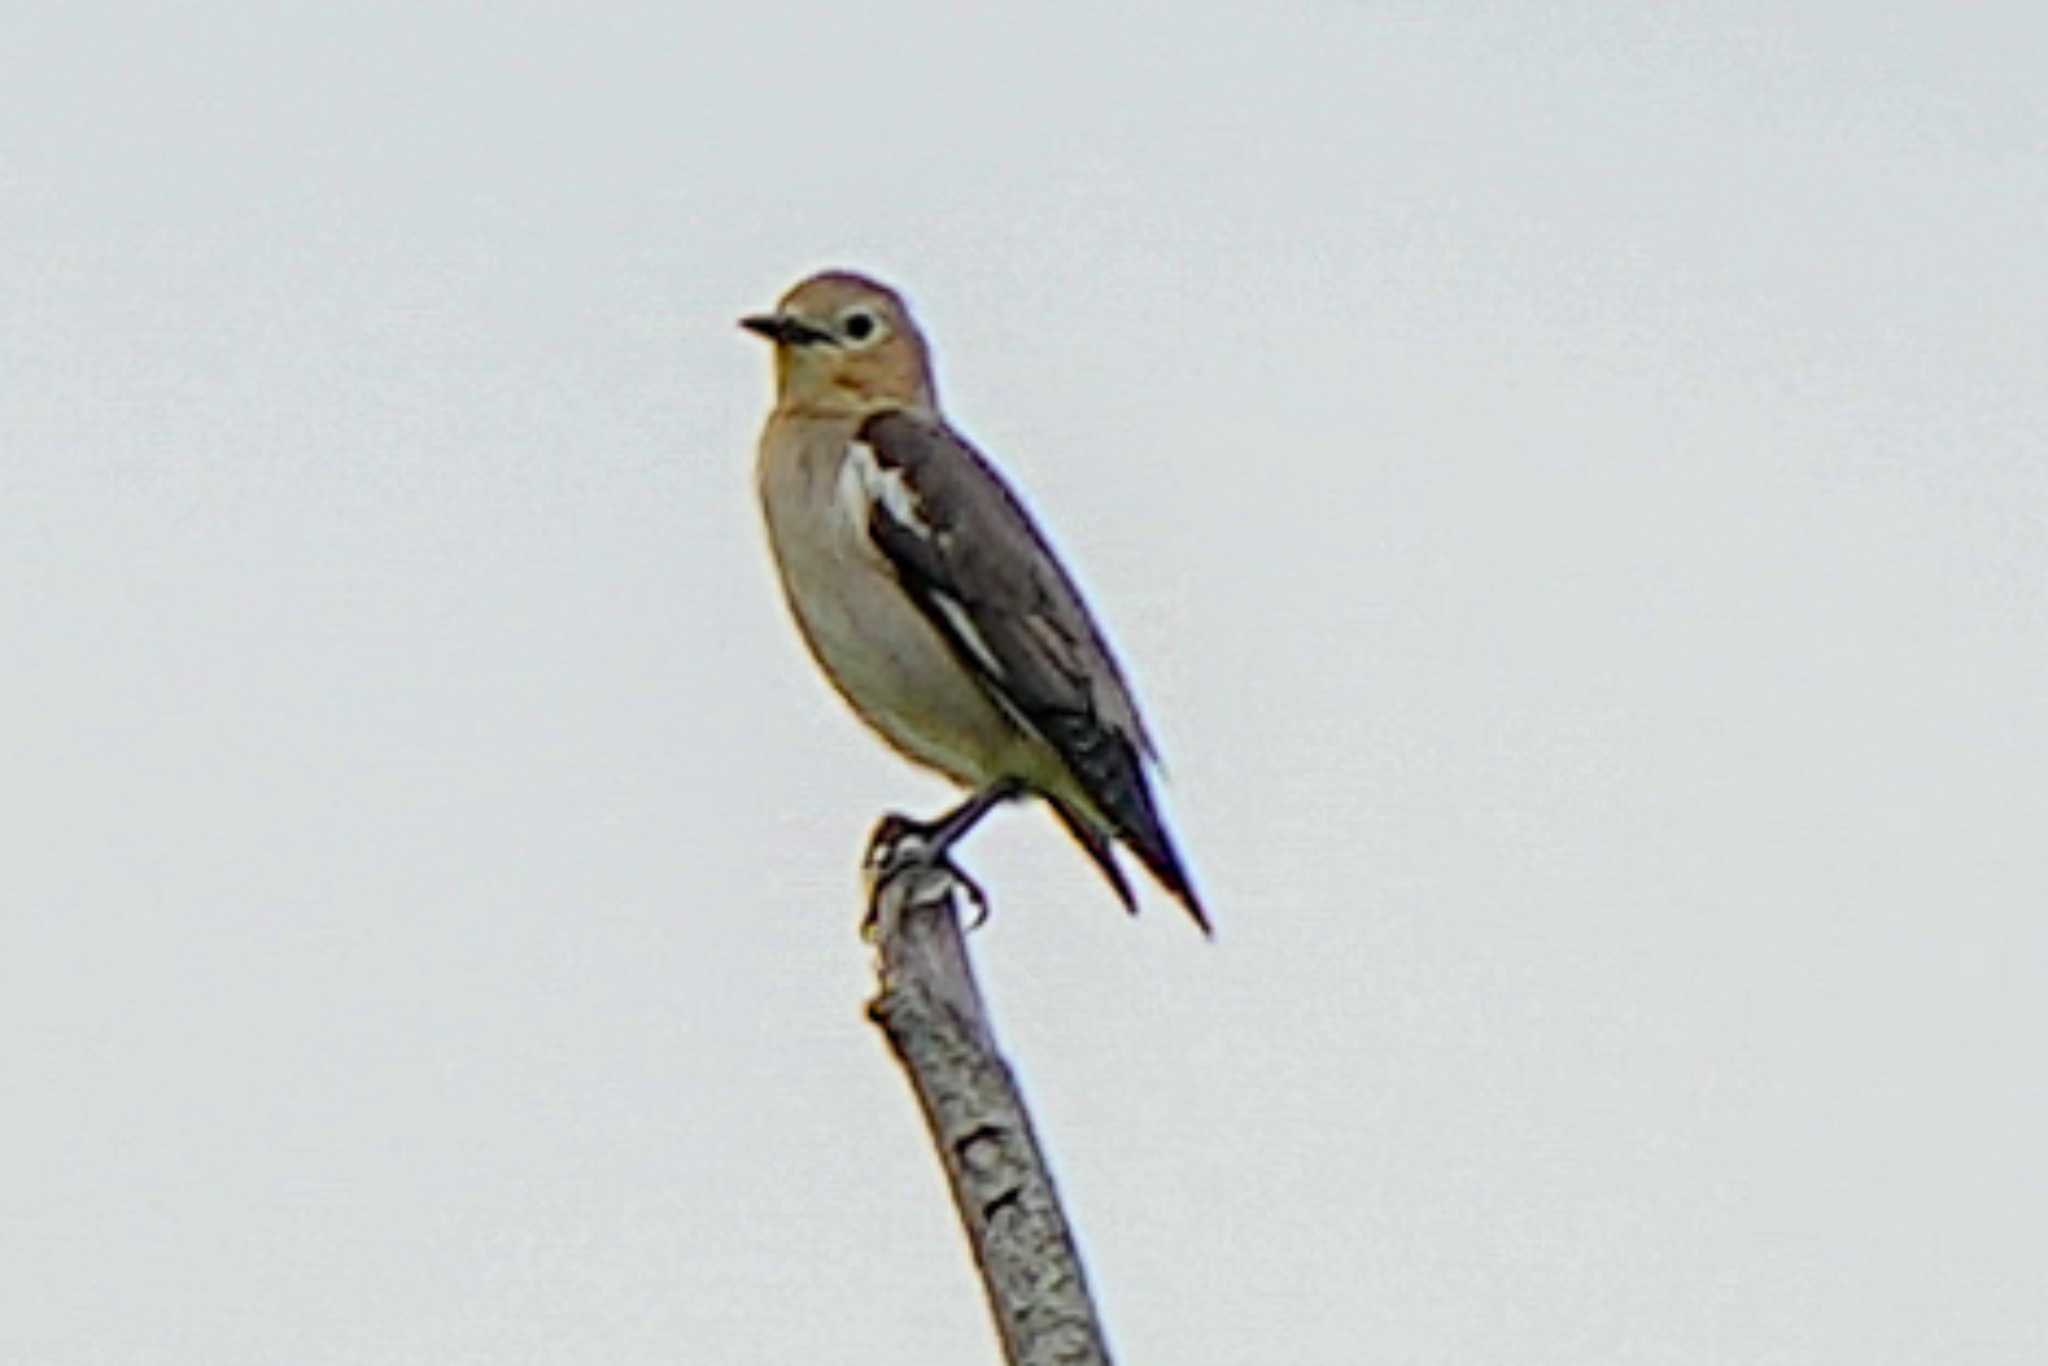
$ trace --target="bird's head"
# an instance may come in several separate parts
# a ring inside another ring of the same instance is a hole
[[[927,348],[901,297],[873,279],[849,272],[830,271],[811,276],[787,291],[772,313],[743,317],[741,325],[775,343],[780,407],[836,415],[862,415],[893,408],[934,409],[935,401]]]

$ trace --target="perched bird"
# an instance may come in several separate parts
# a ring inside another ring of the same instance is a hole
[[[1155,804],[1146,769],[1155,752],[1115,659],[1071,580],[1008,485],[939,412],[927,344],[895,291],[857,274],[831,270],[797,283],[770,312],[740,322],[775,345],[777,397],[760,441],[757,475],[771,546],[789,605],[817,662],[854,710],[897,751],[973,790],[964,804],[924,828],[937,857],[1000,802],[1034,793],[1048,803],[1133,912],[1136,901],[1112,854],[1112,841],[1125,844],[1207,933],[1210,925]]]

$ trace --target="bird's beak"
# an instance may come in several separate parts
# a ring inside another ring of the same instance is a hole
[[[787,314],[748,315],[740,320],[740,326],[784,346],[806,345],[829,340],[829,334]]]

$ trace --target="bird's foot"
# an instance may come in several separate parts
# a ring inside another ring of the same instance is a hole
[[[862,937],[872,940],[879,934],[884,890],[901,877],[918,879],[902,893],[905,901],[937,900],[958,887],[974,905],[975,911],[966,928],[979,929],[990,916],[990,901],[980,884],[953,861],[948,850],[956,831],[947,829],[948,820],[921,824],[895,812],[884,816],[872,832],[863,864],[868,890],[868,907],[861,926]]]

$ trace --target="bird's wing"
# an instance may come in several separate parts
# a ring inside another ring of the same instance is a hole
[[[1077,589],[1016,497],[977,451],[935,417],[893,410],[869,418],[860,429],[848,467],[864,491],[868,534],[909,594],[966,666],[1012,718],[1041,737],[1061,756],[1092,804],[1148,867],[1202,919],[1149,790],[1143,765],[1153,750],[1124,677]],[[1071,827],[1079,814],[1062,810]]]
[[[904,585],[977,677],[1014,716],[1023,718],[1050,741],[1080,720],[1149,754],[1150,748],[1124,677],[1072,582],[1017,499],[978,452],[936,419],[898,411],[871,417],[859,431],[870,489],[868,533]]]

